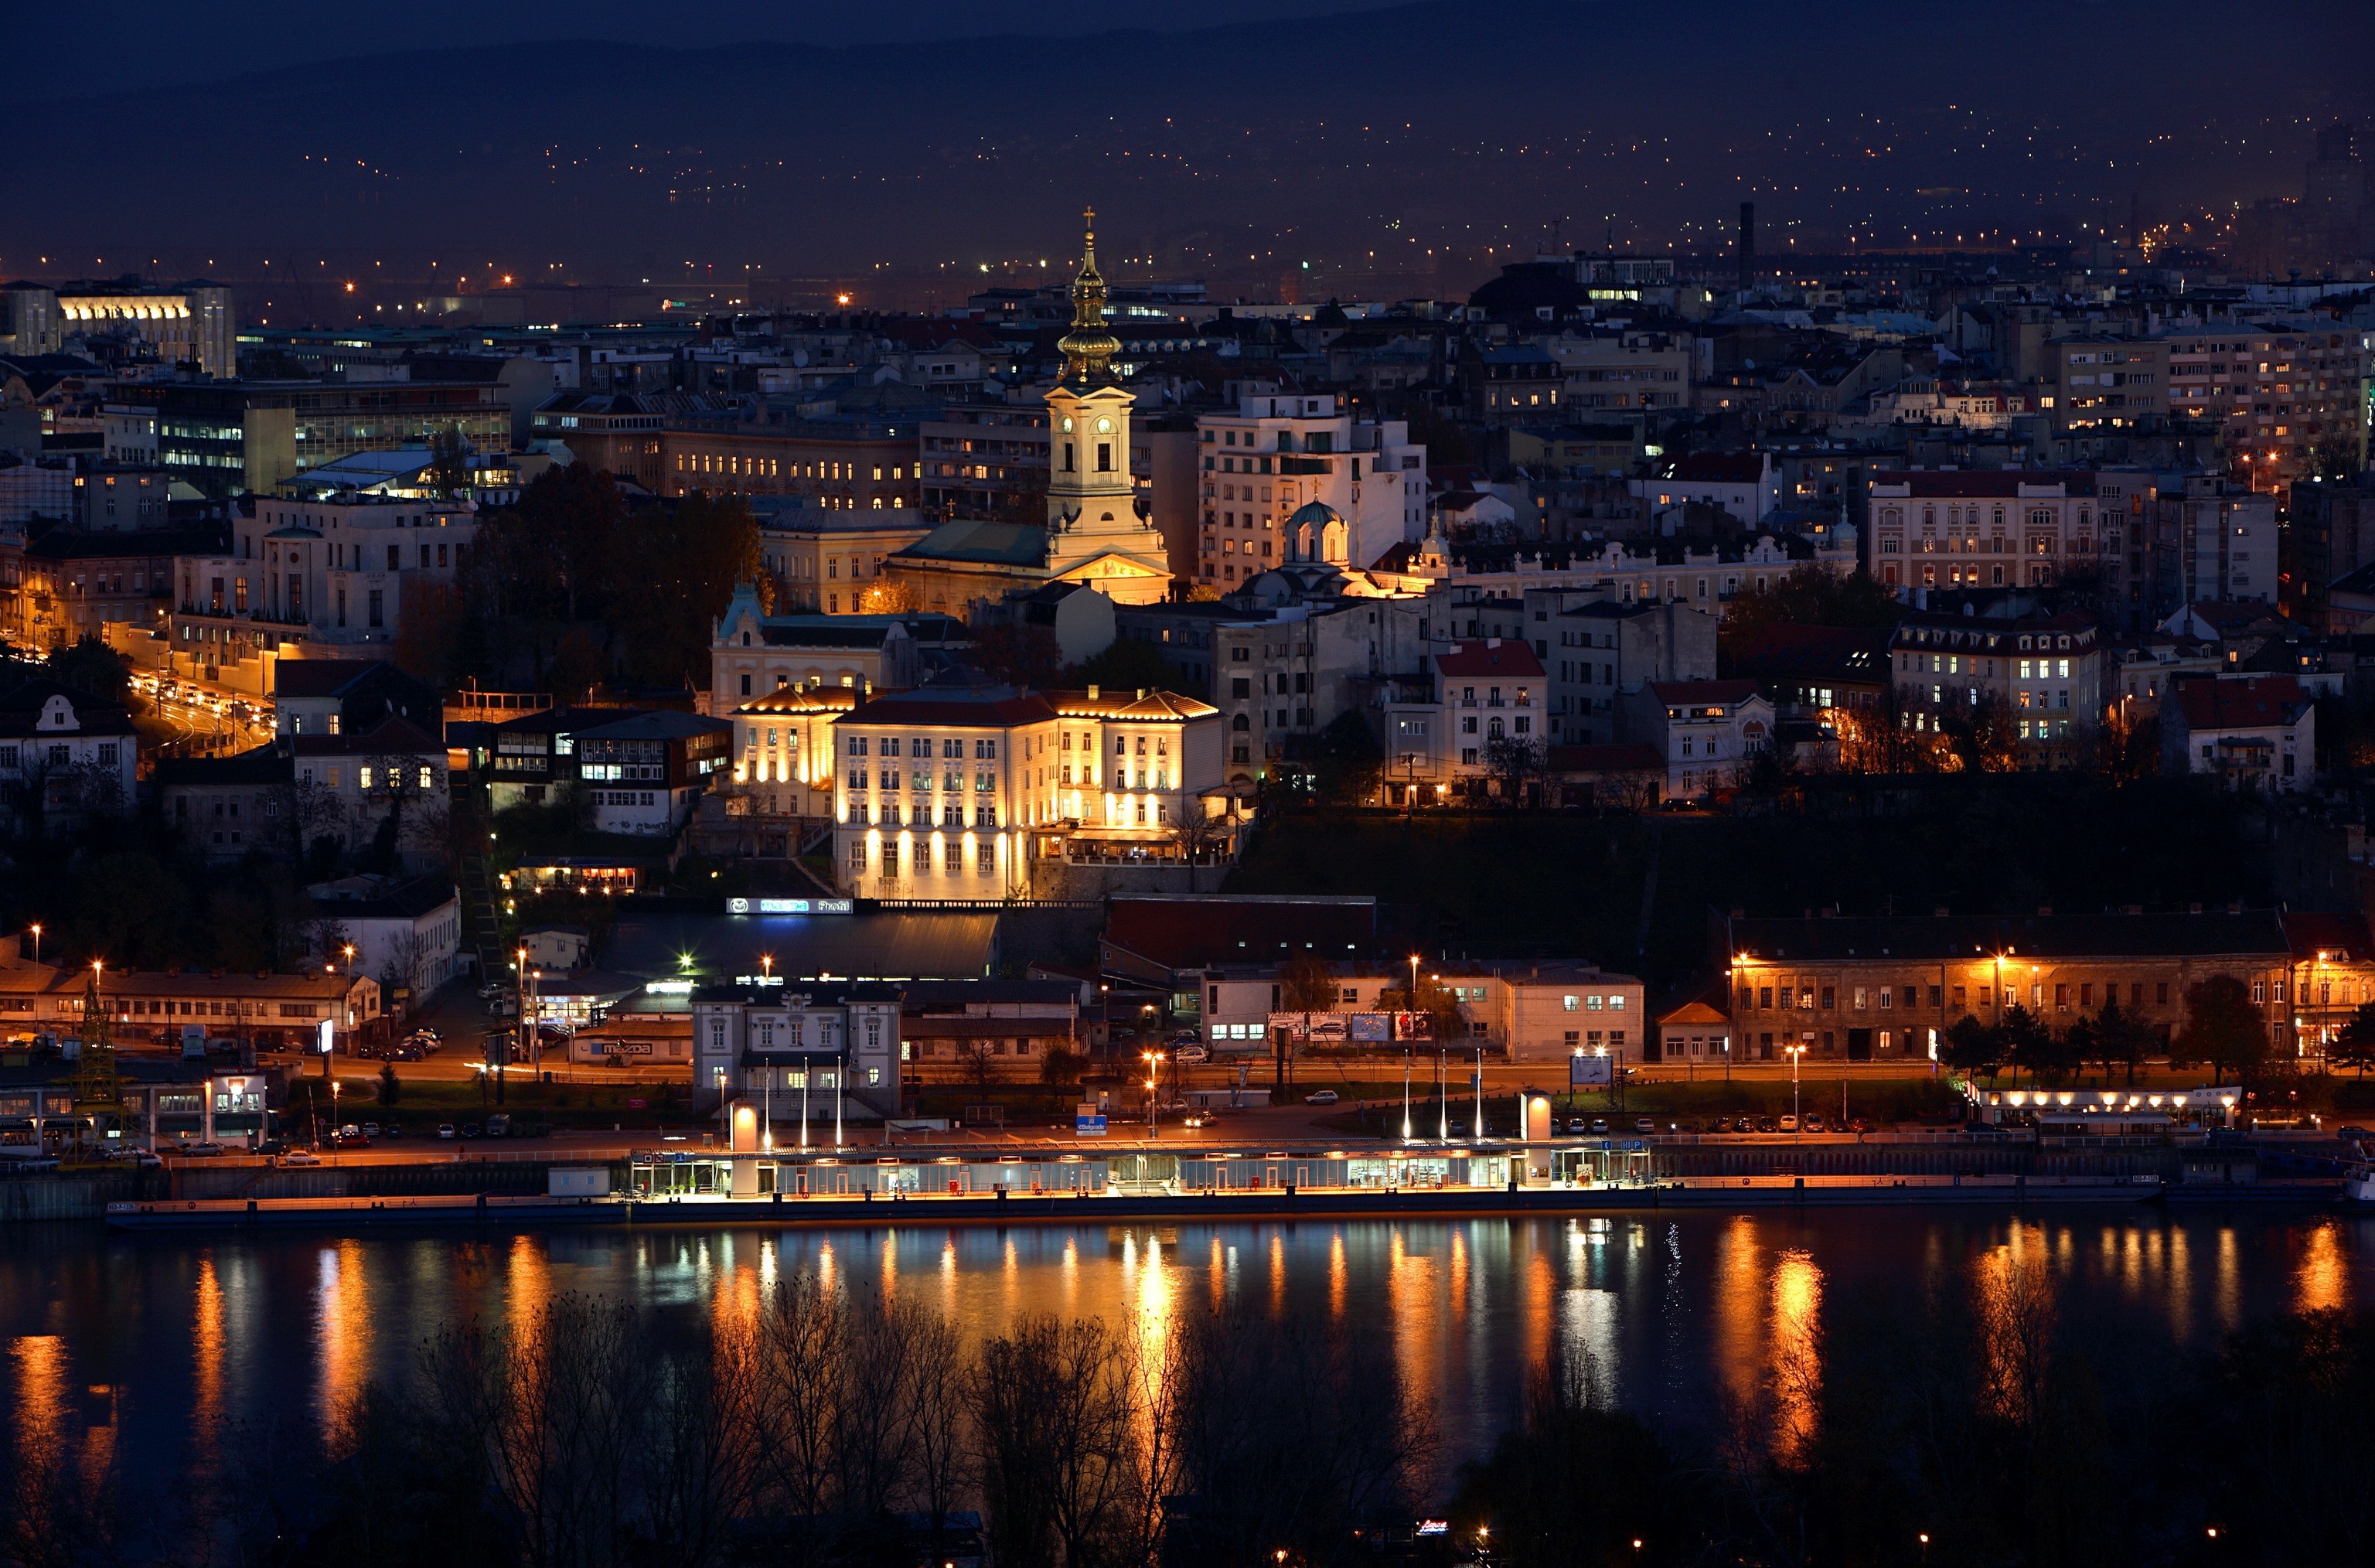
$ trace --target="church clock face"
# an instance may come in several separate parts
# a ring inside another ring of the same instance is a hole
[[[1074,429],[1074,419],[1069,416],[1065,416],[1061,421],[1061,430],[1066,433],[1071,433]]]
[[[1112,432],[1114,426],[1111,419],[1102,417],[1097,419],[1095,427],[1096,432],[1102,434],[1108,434]]]

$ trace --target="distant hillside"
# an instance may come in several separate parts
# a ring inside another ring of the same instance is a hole
[[[845,272],[938,262],[960,269],[1064,252],[1083,200],[1098,203],[1110,245],[1168,272],[1427,265],[1426,253],[1531,244],[1554,221],[1571,241],[1713,242],[1745,195],[1758,200],[1763,249],[2062,227],[2081,218],[2124,226],[2133,193],[2151,218],[2298,187],[2311,125],[2337,112],[2375,115],[2362,65],[2375,54],[2375,6],[2263,0],[2245,24],[2226,0],[2010,0],[1981,11],[1932,0],[1870,9],[1714,0],[1686,6],[1424,1],[1384,13],[1173,33],[833,49],[770,44],[692,51],[604,43],[407,53],[156,91],[39,104],[38,151],[18,159],[2,267],[32,272],[37,252],[142,266],[156,253],[385,259],[390,266],[467,263],[684,278],[685,265]]]

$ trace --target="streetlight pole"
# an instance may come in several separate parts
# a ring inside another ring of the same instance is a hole
[[[40,962],[40,954],[41,943],[43,928],[40,923],[34,923],[30,927],[33,941],[33,961],[37,966]]]
[[[1791,1060],[1793,1101],[1792,1132],[1793,1143],[1802,1139],[1802,1118],[1800,1114],[1800,1062],[1805,1049],[1803,1043],[1794,1043],[1785,1048]]]

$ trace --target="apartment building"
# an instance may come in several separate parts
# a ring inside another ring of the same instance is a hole
[[[213,528],[93,531],[56,527],[30,539],[0,536],[0,630],[23,647],[47,649],[93,637],[141,638],[163,629],[171,599],[175,560],[184,551],[217,551],[223,542],[220,531]]]
[[[1560,407],[1567,418],[1589,421],[1613,412],[1674,409],[1686,406],[1690,398],[1694,353],[1690,338],[1681,334],[1628,330],[1584,333],[1573,330],[1545,341],[1543,347],[1556,363],[1561,380]]]
[[[2315,767],[2315,705],[2298,679],[2289,675],[2220,675],[2173,677],[2160,710],[2163,772],[2215,776],[2230,787],[2275,794],[2303,793],[2313,785]]]
[[[2272,491],[2296,479],[2357,472],[2367,454],[2367,388],[2371,368],[2365,333],[2330,322],[2286,323],[2273,320],[2174,327],[2156,340],[2168,360],[2168,406],[2176,414],[2214,423],[2251,489]]]
[[[630,713],[573,732],[576,777],[590,804],[596,831],[671,839],[691,817],[697,798],[730,764],[735,725],[728,720],[682,713],[657,711]]]
[[[1673,599],[1616,599],[1601,590],[1551,589],[1528,590],[1523,601],[1524,626],[1549,677],[1548,732],[1556,745],[1599,745],[1626,738],[1626,701],[1650,682],[1713,680],[1717,672],[1718,612]]]
[[[2150,513],[2157,525],[2156,544],[2164,559],[2164,574],[2172,579],[2178,603],[2256,599],[2275,606],[2283,584],[2276,494],[2252,492],[2217,476],[2188,475],[2180,481],[2181,489],[2163,488],[2154,498]],[[2130,524],[2131,544],[2137,530]]]
[[[2060,1032],[2116,996],[2121,1008],[2168,1037],[2184,1029],[2192,987],[2215,974],[2247,984],[2275,1041],[2289,1043],[2293,955],[2282,921],[2273,910],[2220,914],[2037,914],[2033,916],[1817,917],[1809,919],[1724,918],[1719,924],[1731,996],[1733,1047],[1745,1060],[1780,1061],[1793,1045],[1812,1060],[1937,1059],[1947,1030],[1966,1016],[1991,1025],[2017,1004]]]
[[[185,555],[177,559],[178,595],[171,619],[170,657],[207,679],[262,690],[267,656],[291,642],[350,648],[392,646],[401,628],[407,596],[452,592],[478,530],[475,509],[470,503],[367,497],[301,501],[261,496],[234,512],[229,554]]]
[[[2019,765],[2027,770],[2076,766],[2082,748],[2105,713],[2104,641],[2097,623],[2078,614],[1979,617],[1916,612],[1906,617],[1892,636],[1890,651],[1903,722],[1918,733],[1949,733],[1956,718],[1991,701],[2010,715],[2015,727]]]
[[[2169,349],[2164,342],[2088,334],[2056,340],[2050,347],[2052,378],[2058,384],[2050,404],[2055,431],[2065,434],[2101,434],[2156,428],[2170,410]]]
[[[1292,561],[1319,562],[1364,571],[1395,547],[1417,541],[1424,532],[1427,483],[1424,445],[1410,442],[1405,423],[1357,418],[1338,394],[1245,393],[1233,411],[1203,415],[1197,419],[1200,487],[1196,578],[1224,592],[1274,566]]]
[[[1267,772],[1288,750],[1368,701],[1377,680],[1422,667],[1429,648],[1426,601],[1413,598],[1356,599],[1338,603],[1287,606],[1209,624],[1211,699],[1226,718],[1227,765],[1232,779],[1250,779]]]
[[[0,691],[0,821],[21,835],[80,825],[93,817],[123,817],[137,806],[139,736],[126,710],[40,676],[29,676]]]
[[[1633,481],[1633,490],[1650,516],[1694,502],[1719,507],[1741,524],[1753,527],[1759,525],[1779,505],[1782,480],[1769,452],[1760,451],[1738,454],[1692,453],[1657,459],[1648,476]]]
[[[1867,568],[1884,586],[1933,588],[2042,586],[2074,569],[2102,569],[2116,587],[2124,584],[2129,497],[2097,497],[2097,477],[2089,473],[1943,470],[1935,471],[1875,471],[1869,476],[1867,507],[1872,522]],[[2152,484],[2140,477],[2128,481],[2148,499]]]
[[[1388,805],[1444,804],[1451,796],[1471,794],[1539,771],[1551,737],[1548,723],[1549,680],[1542,662],[1523,639],[1490,637],[1476,643],[1453,643],[1427,658],[1424,681],[1395,682],[1381,704],[1386,752],[1384,780]]]
[[[1653,749],[1665,763],[1664,797],[1675,799],[1698,799],[1739,785],[1743,772],[1773,743],[1774,708],[1752,680],[1702,680],[1650,681],[1626,698],[1632,740]]]
[[[1002,899],[1027,886],[1033,856],[1072,854],[1087,845],[1106,846],[1145,860],[1175,859],[1199,847],[1182,841],[1218,812],[1223,764],[1222,714],[1211,705],[1167,692],[1025,692],[957,673],[916,689],[872,696],[835,720],[835,856],[845,886],[864,896],[970,902]]]

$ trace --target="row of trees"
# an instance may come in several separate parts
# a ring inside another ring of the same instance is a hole
[[[949,1320],[912,1300],[854,1294],[812,1272],[742,1296],[730,1285],[705,1326],[669,1321],[620,1303],[566,1295],[496,1324],[447,1325],[424,1342],[409,1388],[369,1387],[349,1411],[333,1454],[301,1467],[270,1440],[228,1444],[243,1468],[183,1493],[193,1516],[166,1520],[104,1490],[105,1456],[88,1466],[60,1443],[22,1444],[0,1536],[0,1562],[124,1561],[137,1543],[167,1562],[206,1556],[248,1563],[520,1563],[543,1568],[702,1568],[736,1562],[865,1565],[940,1562],[958,1553],[956,1514],[975,1509],[999,1568],[1142,1568],[1159,1562],[1232,1563],[1337,1560],[1360,1530],[1408,1516],[1431,1445],[1425,1417],[1404,1395],[1388,1348],[1363,1333],[1192,1315],[1176,1323],[1022,1316],[970,1352]],[[101,1555],[61,1554],[65,1544],[106,1547]]]
[[[757,522],[746,501],[698,491],[668,500],[635,503],[608,472],[575,464],[547,470],[527,487],[515,506],[481,514],[478,540],[453,593],[408,601],[396,656],[410,671],[432,681],[538,678],[570,699],[619,676],[646,686],[705,685],[712,623],[744,580],[763,584]]]
[[[2106,1085],[2122,1068],[2130,1084],[2147,1056],[2166,1051],[2173,1065],[2205,1064],[2224,1080],[2230,1073],[2249,1078],[2266,1065],[2271,1044],[2262,1011],[2241,979],[2219,974],[2188,987],[2186,1026],[2164,1043],[2159,1030],[2110,996],[2097,1013],[2084,1015],[2058,1032],[2041,1016],[2016,1003],[2003,1008],[2000,1019],[1988,1022],[1967,1014],[1947,1028],[1942,1041],[1944,1061],[1959,1073],[1994,1077],[2008,1067],[2016,1079],[2023,1071],[2040,1085],[2054,1086],[2098,1067]],[[2375,1010],[2369,1010],[2363,1033],[2365,1058],[2375,1064]]]

